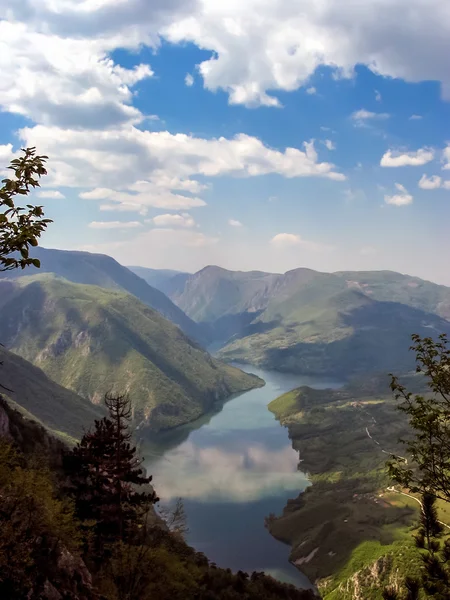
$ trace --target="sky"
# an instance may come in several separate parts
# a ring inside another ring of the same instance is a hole
[[[46,215],[53,220],[41,242],[46,247],[107,253],[123,264],[194,271],[213,263],[229,269],[283,272],[301,266],[324,271],[390,269],[449,285],[450,151],[450,2],[444,0],[187,0],[0,0],[0,167],[5,167],[22,147],[36,146],[38,153],[48,155],[48,174],[32,200],[44,206]]]

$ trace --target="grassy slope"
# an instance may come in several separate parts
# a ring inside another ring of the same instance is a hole
[[[137,297],[140,301],[154,309],[179,326],[187,335],[200,342],[207,342],[202,328],[193,321],[161,291],[152,287],[142,278],[110,257],[105,255],[86,252],[54,250],[39,247],[34,250],[33,256],[40,259],[41,265],[39,271],[31,267],[24,271],[17,270],[0,274],[4,278],[16,278],[36,273],[52,273],[75,283],[94,285],[104,288],[127,292]]]
[[[246,337],[230,342],[220,353],[221,358],[243,360],[285,371],[346,376],[360,372],[385,371],[391,368],[404,371],[408,370],[413,366],[412,357],[408,351],[411,331],[425,336],[445,332],[450,333],[450,323],[438,316],[394,302],[378,302],[356,290],[321,290],[322,284],[316,284],[313,289],[308,289],[283,302],[280,307],[272,304],[247,331]]]
[[[417,516],[417,505],[413,500],[387,490],[392,484],[387,477],[384,463],[389,457],[380,450],[399,451],[397,439],[407,431],[406,421],[389,396],[378,392],[367,396],[367,392],[356,385],[337,391],[319,391],[308,388],[299,388],[274,400],[268,407],[288,427],[293,446],[300,452],[301,468],[309,471],[313,485],[300,497],[289,502],[282,516],[270,519],[269,528],[274,536],[292,545],[292,557],[294,561],[308,556],[313,550],[318,549],[311,560],[299,566],[311,579],[318,579],[320,590],[326,600],[380,599],[383,586],[393,582],[398,574],[412,574],[418,567],[418,555],[412,541],[412,532]],[[373,438],[367,437],[366,426]]]
[[[0,338],[7,347],[44,370],[46,374],[61,385],[94,402],[99,403],[106,391],[127,392],[133,397],[135,423],[157,429],[172,427],[197,418],[217,401],[222,400],[234,393],[260,385],[262,380],[217,361],[190,340],[175,326],[131,295],[86,285],[73,284],[49,274],[21,278],[18,282],[0,281],[0,306],[3,318],[0,324]]]
[[[84,429],[90,425],[94,420],[102,417],[104,413],[103,409],[52,381],[43,371],[17,355],[0,346],[0,384],[4,387],[1,391],[11,404],[17,408],[30,419],[34,419],[48,427],[52,432],[69,441],[80,438]]]
[[[341,272],[334,274],[344,279],[351,287],[362,291],[376,300],[397,302],[429,312],[434,313],[447,319],[450,318],[450,288],[448,287],[414,277],[390,271],[370,271],[366,272]]]

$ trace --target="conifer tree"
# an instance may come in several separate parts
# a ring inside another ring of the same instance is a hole
[[[153,477],[145,475],[141,466],[142,460],[137,454],[136,448],[131,442],[132,435],[129,425],[131,417],[131,404],[128,396],[107,394],[104,399],[110,415],[95,422],[93,430],[86,433],[70,454],[65,458],[65,468],[70,481],[71,492],[75,500],[77,516],[86,523],[93,522],[94,542],[97,555],[101,555],[108,544],[132,539],[150,506],[158,501],[155,492],[144,487],[149,485]]]

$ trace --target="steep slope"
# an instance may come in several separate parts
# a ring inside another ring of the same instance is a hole
[[[128,266],[127,268],[145,281],[151,286],[161,291],[166,294],[168,289],[170,289],[170,283],[174,277],[181,275],[189,276],[188,274],[180,271],[165,269],[155,269],[137,266]]]
[[[397,302],[436,314],[450,320],[450,288],[427,281],[419,278],[390,271],[370,271],[368,272],[338,272],[334,275],[342,277],[348,286],[362,291],[367,295],[377,300]]]
[[[254,272],[236,273],[215,267],[208,267],[188,278],[185,284],[171,293],[172,298],[193,318],[210,327],[216,339],[224,345],[219,355],[223,358],[250,362],[265,367],[289,371],[346,376],[357,372],[409,368],[414,365],[408,351],[411,333],[431,335],[450,331],[450,323],[439,315],[445,316],[450,296],[450,289],[414,278],[390,272],[358,273],[321,273],[306,269],[296,269],[281,275]]]
[[[414,367],[413,357],[408,351],[412,332],[424,336],[436,336],[441,333],[450,334],[450,323],[435,315],[397,303],[375,301],[356,291],[348,290],[311,304],[302,305],[302,309],[287,315],[284,319],[269,321],[258,320],[247,329],[245,337],[230,342],[219,354],[222,358],[241,360],[285,371],[342,376],[346,377],[360,372],[400,370],[408,370]]]
[[[128,392],[133,399],[135,423],[143,427],[149,427],[155,430],[175,426],[197,418],[217,401],[222,400],[230,395],[262,384],[261,380],[216,360],[186,337],[179,328],[129,294],[87,285],[74,284],[50,274],[19,278],[16,282],[0,281],[0,298],[7,297],[1,304],[0,338],[8,349],[12,350],[42,369],[53,380],[95,403],[99,403],[106,391]]]
[[[83,398],[53,381],[40,369],[24,359],[0,346],[0,390],[5,397],[24,414],[42,423],[61,437],[80,438],[84,430],[89,427],[94,420],[100,418],[105,414],[102,407],[93,405],[90,401]]]
[[[292,546],[291,558],[318,586],[323,598],[329,600],[380,600],[384,586],[417,573],[420,568],[420,555],[414,545],[410,527],[418,521],[418,505],[394,491],[386,469],[387,453],[404,453],[405,449],[397,439],[408,437],[409,431],[406,415],[398,410],[398,404],[389,392],[387,375],[371,386],[357,381],[338,390],[315,390],[305,386],[295,389],[272,401],[268,407],[288,430],[293,447],[302,459],[301,468],[307,470],[312,484],[306,492],[288,502],[281,516],[268,519],[268,527],[272,535]],[[423,392],[424,378],[413,377],[404,382],[410,390],[410,382],[414,381],[413,388]]]
[[[105,288],[125,291],[135,296],[145,304],[156,310],[176,324],[189,336],[202,343],[206,341],[200,327],[166,296],[160,291],[152,287],[140,277],[107,255],[84,252],[55,250],[38,247],[33,250],[33,256],[41,260],[41,266],[39,270],[32,267],[24,271],[17,270],[0,274],[4,278],[12,279],[36,273],[53,273],[75,283],[95,285]]]
[[[174,285],[179,282],[182,289],[171,289],[171,296],[182,309],[197,322],[209,322],[224,316],[247,312],[255,312],[266,305],[267,299],[275,283],[280,276],[257,271],[249,272],[235,272],[214,266],[208,266],[197,273],[187,277],[184,283],[182,278],[175,277],[172,281]]]
[[[167,293],[182,310],[197,322],[209,327],[209,334],[213,341],[224,342],[236,333],[242,332],[260,313],[266,306],[269,298],[281,276],[257,271],[249,272],[235,272],[214,266],[208,266],[193,275],[181,275],[173,277],[166,285]]]

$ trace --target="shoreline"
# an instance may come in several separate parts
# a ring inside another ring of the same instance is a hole
[[[406,572],[413,567],[415,556],[410,533],[418,513],[415,501],[388,489],[389,481],[384,467],[387,457],[382,448],[396,449],[396,441],[405,429],[406,424],[390,396],[377,394],[368,397],[366,391],[347,386],[339,390],[314,390],[305,387],[296,389],[275,399],[269,406],[282,426],[287,427],[293,448],[298,451],[301,466],[309,475],[312,485],[297,497],[288,501],[281,515],[266,519],[268,530],[277,539],[289,544],[291,548],[290,561],[313,582],[325,600],[353,600],[353,589],[360,579],[370,578],[370,568],[382,564],[379,580],[370,582],[373,590],[382,589],[399,565],[399,539],[408,560],[400,567]],[[374,436],[367,434],[369,424]]]

